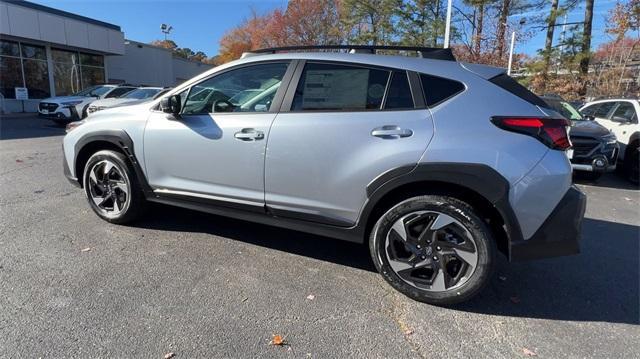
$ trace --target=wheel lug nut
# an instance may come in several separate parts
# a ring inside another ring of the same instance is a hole
[[[438,251],[442,250],[441,249],[441,247],[437,246],[436,249]]]
[[[436,256],[434,256],[433,259],[434,261],[438,261],[438,257]]]
[[[418,244],[416,247],[418,248],[416,249],[421,249],[421,245]]]
[[[426,256],[421,256],[422,261],[423,260],[426,259]]]

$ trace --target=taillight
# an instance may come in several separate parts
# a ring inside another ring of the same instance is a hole
[[[518,117],[496,116],[492,118],[492,122],[498,127],[505,130],[520,133],[531,136],[536,138],[549,147],[553,149],[562,150],[567,150],[572,146],[568,134],[568,128],[571,124],[569,120],[561,118]]]

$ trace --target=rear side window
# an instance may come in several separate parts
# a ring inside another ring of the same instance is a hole
[[[439,77],[423,74],[420,75],[426,103],[427,107],[432,107],[448,99],[461,92],[465,89],[465,86],[460,82]]]
[[[307,63],[305,67],[297,87],[292,106],[292,111],[335,110],[377,110],[381,109],[386,87],[389,77],[390,71],[356,66],[335,64]]]
[[[506,74],[502,74],[497,76],[490,79],[489,81],[503,89],[524,100],[530,103],[541,107],[548,108],[549,106],[539,97],[517,82],[517,81]]]
[[[384,106],[384,109],[410,109],[414,108],[414,104],[408,80],[407,73],[404,71],[392,71],[391,78]]]

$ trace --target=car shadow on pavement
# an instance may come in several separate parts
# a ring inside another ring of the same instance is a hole
[[[593,219],[585,218],[582,232],[581,253],[575,256],[555,258],[519,263],[509,263],[501,257],[498,264],[495,277],[483,293],[471,301],[454,307],[459,310],[494,315],[568,321],[593,321],[634,324],[640,324],[639,270],[640,242],[640,227],[636,226]]]
[[[596,181],[589,180],[582,175],[578,174],[574,175],[574,183],[582,185],[588,185],[598,187],[617,189],[630,190],[639,190],[640,188],[639,186],[632,183],[624,177],[624,174],[619,171],[610,173],[604,174],[601,178]]]
[[[40,118],[33,114],[22,114],[18,115],[4,115],[0,116],[0,140],[9,140],[35,138],[57,136],[63,136],[65,133],[65,126],[55,124],[52,121]]]
[[[553,320],[590,321],[637,324],[639,320],[639,239],[640,227],[592,219],[585,219],[583,226],[582,254],[574,256],[515,263],[510,263],[499,254],[496,273],[487,287],[480,295],[468,302],[451,307],[455,310],[495,315]],[[376,272],[366,246],[269,226],[263,225],[167,206],[154,204],[144,220],[136,223],[137,227],[169,231],[207,233],[259,246],[369,271]]]
[[[364,245],[270,226],[223,217],[160,204],[152,204],[149,211],[144,220],[134,223],[138,227],[171,231],[206,233],[231,239],[271,249],[277,250],[360,269],[375,272],[375,268],[370,259],[368,248]]]

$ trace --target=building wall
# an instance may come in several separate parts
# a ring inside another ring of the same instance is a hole
[[[57,13],[36,4],[8,2],[0,1],[0,33],[12,36],[55,44],[92,50],[105,53],[118,54],[124,54],[124,35],[117,26],[96,21],[80,17],[73,18],[61,11]]]
[[[134,84],[139,84],[153,86],[174,86],[179,83],[211,68],[213,66],[197,62],[191,61],[174,57],[171,51],[166,49],[153,46],[129,40],[125,42],[125,50],[123,56],[106,56],[105,61],[108,82],[124,82]]]

